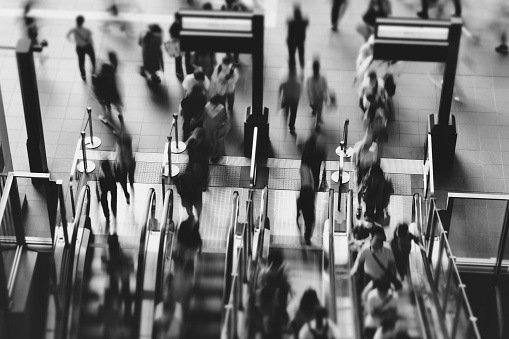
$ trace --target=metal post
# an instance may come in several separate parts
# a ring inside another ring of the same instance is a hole
[[[186,150],[186,145],[183,141],[179,141],[178,134],[178,114],[174,112],[173,117],[173,127],[175,131],[175,141],[170,143],[170,148],[172,153],[181,153]]]
[[[264,48],[264,15],[257,13],[252,17],[253,45],[253,59],[252,96],[252,100],[253,110],[252,114],[257,115],[263,115],[263,92]]]
[[[452,103],[454,87],[460,42],[462,30],[462,19],[454,16],[451,20],[451,24],[449,28],[447,58],[445,61],[445,67],[438,115],[438,122],[440,125],[449,126],[451,103]]]
[[[89,107],[87,107],[88,119],[89,128],[90,132],[90,136],[85,139],[85,143],[87,148],[90,149],[94,149],[100,146],[101,142],[100,138],[96,137],[94,137],[93,133],[92,118],[91,113],[92,115],[92,109]]]
[[[85,131],[81,131],[81,142],[82,154],[83,160],[76,167],[79,172],[84,173],[82,172],[88,173],[92,173],[95,169],[95,165],[92,161],[88,161],[87,159],[86,152],[86,148],[85,135],[86,135]]]

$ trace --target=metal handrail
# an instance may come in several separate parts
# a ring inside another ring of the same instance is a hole
[[[86,185],[81,188],[77,201],[78,203],[74,216],[74,222],[68,254],[69,254],[67,262],[70,263],[68,268],[65,283],[61,286],[67,291],[64,299],[63,316],[62,337],[66,337],[67,330],[68,331],[72,332],[74,326],[73,322],[74,314],[80,309],[70,310],[73,288],[73,277],[75,273],[74,260],[76,252],[77,239],[79,226],[80,226],[82,217],[89,218],[87,211],[89,211],[88,205],[90,205],[90,187]],[[71,319],[71,323],[68,323],[69,316]],[[86,214],[82,214],[84,210]]]
[[[232,199],[233,205],[230,217],[230,225],[228,229],[227,242],[226,247],[225,268],[224,279],[223,298],[223,302],[225,305],[229,303],[229,293],[231,286],[231,275],[233,267],[233,259],[234,255],[233,251],[235,230],[238,222],[240,203],[239,193],[235,191]]]
[[[173,224],[173,202],[174,198],[172,189],[168,189],[165,194],[163,206],[163,210],[161,220],[162,223],[160,231],[160,238],[158,256],[157,260],[156,281],[154,304],[154,308],[162,298],[162,288],[165,279],[164,274],[164,264],[168,248],[166,244],[168,240],[167,236],[169,232],[173,233],[169,248],[170,262],[171,264],[171,258],[175,241],[175,234],[174,230],[168,230]]]
[[[449,266],[448,271],[451,272],[447,275],[449,280],[446,289],[448,289],[450,285],[452,277],[454,276],[458,283],[458,289],[462,291],[462,293],[467,313],[469,317],[473,339],[474,338],[480,339],[480,337],[476,322],[476,317],[474,316],[467,298],[464,292],[465,286],[462,282],[456,263],[456,258],[452,254],[451,248],[447,238],[447,231],[445,230],[436,205],[435,199],[432,197],[430,205],[430,216],[427,221],[426,239],[429,239],[426,250],[427,252],[425,263],[430,269],[433,280],[438,284],[438,278],[436,275],[439,271],[440,267],[432,267],[432,255],[435,241],[434,239],[436,234],[441,239],[439,251],[440,255],[444,253],[449,259]],[[442,314],[445,314],[445,310],[446,304],[442,304],[442,300],[438,299],[438,295],[434,293],[438,300],[437,305],[440,307]],[[452,334],[455,334],[457,329],[458,323],[455,318]],[[437,264],[441,265],[441,259]],[[459,313],[456,311],[456,318]],[[466,197],[462,193],[461,197]],[[433,272],[432,268],[437,270]],[[470,195],[474,196],[475,194]]]
[[[425,145],[424,175],[423,177],[424,185],[424,198],[426,199],[434,197],[435,193],[434,178],[434,165],[433,154],[432,137],[430,132],[427,136],[427,141]],[[429,196],[428,194],[429,191]]]
[[[252,150],[250,168],[250,188],[254,188],[256,184],[256,152],[257,148],[258,132],[258,127],[255,126],[254,129],[253,133]]]
[[[141,231],[138,257],[138,261],[136,283],[136,296],[134,314],[134,320],[132,324],[133,332],[133,337],[138,337],[140,332],[141,314],[143,297],[142,299],[145,271],[146,251],[147,251],[148,241],[147,231],[150,231],[149,227],[154,218],[156,203],[156,194],[154,188],[150,188],[147,194],[147,204],[144,216],[142,220],[143,223]]]
[[[330,293],[331,311],[330,316],[336,324],[337,322],[336,293],[336,285],[335,262],[334,235],[334,190],[330,188],[329,193],[329,207],[328,211],[329,215],[328,217],[329,225],[329,268],[328,266],[329,272]],[[341,195],[341,192],[338,193]]]
[[[363,324],[360,319],[363,319],[362,311],[359,304],[359,294],[357,290],[357,283],[355,277],[351,276],[350,280],[351,294],[353,303],[354,311],[354,324],[355,338],[363,338]],[[354,223],[353,220],[354,216],[353,209],[354,209],[353,202],[353,190],[350,189],[347,194],[347,198],[346,213],[345,217],[346,219],[346,231],[347,239],[350,239]],[[347,251],[348,255],[347,263],[349,263],[350,267],[354,264],[349,250]]]

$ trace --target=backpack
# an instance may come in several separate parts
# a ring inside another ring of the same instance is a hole
[[[325,323],[324,328],[324,332],[320,334],[314,329],[311,327],[309,321],[308,323],[308,328],[313,338],[314,339],[329,339],[329,331],[328,322]]]

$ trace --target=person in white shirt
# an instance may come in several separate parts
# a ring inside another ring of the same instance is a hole
[[[385,243],[386,237],[382,227],[377,226],[371,228],[371,243],[366,243],[358,255],[354,264],[351,270],[352,275],[356,274],[360,269],[360,265],[363,265],[364,273],[364,282],[363,286],[365,286],[372,280],[381,280],[383,279],[391,281],[391,278],[396,277],[396,272],[395,259],[389,244]]]
[[[365,334],[365,338],[373,338],[374,335],[379,327],[385,322],[394,320],[395,321],[397,317],[398,297],[397,293],[390,288],[390,282],[385,279],[379,279],[372,282],[373,289],[366,292],[363,292],[366,315],[364,322]]]
[[[328,312],[326,308],[322,307],[318,307],[315,311],[315,319],[303,325],[299,333],[299,339],[310,339],[321,338],[336,339],[340,337],[340,333],[338,327],[332,320],[328,319]]]
[[[187,96],[192,90],[195,85],[199,85],[202,86],[205,92],[208,93],[210,86],[210,81],[201,68],[202,67],[195,67],[193,74],[188,74],[184,79],[182,84],[183,88],[185,91],[185,96]]]
[[[232,62],[232,58],[229,56],[225,56],[221,64],[217,66],[212,75],[211,80],[210,96],[218,95],[222,97],[223,102],[222,103],[229,112],[233,112],[233,108],[235,96],[235,90],[236,84],[239,78],[239,75],[235,65]],[[225,103],[228,102],[228,105]]]
[[[69,31],[66,36],[69,41],[72,34],[76,45],[76,51],[78,55],[79,67],[82,79],[86,82],[85,61],[85,55],[89,55],[91,62],[93,67],[92,74],[95,74],[96,63],[95,54],[93,46],[92,33],[89,29],[82,26],[85,20],[83,16],[79,15],[76,19],[77,26]]]

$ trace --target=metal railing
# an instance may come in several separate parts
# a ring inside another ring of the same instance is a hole
[[[232,208],[230,218],[230,225],[228,229],[227,238],[226,250],[225,265],[224,282],[223,295],[223,301],[224,305],[228,304],[229,302],[230,293],[232,281],[231,280],[231,273],[232,275],[234,256],[235,258],[234,246],[235,234],[238,221],[240,206],[239,193],[235,191],[232,198]]]
[[[250,168],[250,188],[252,189],[255,187],[256,183],[256,169],[257,171],[256,162],[256,153],[257,149],[258,133],[258,127],[255,126],[254,129],[253,133],[252,150]]]
[[[138,337],[140,332],[141,314],[143,297],[142,296],[144,288],[145,265],[148,242],[148,238],[147,233],[150,231],[155,219],[156,203],[156,194],[154,189],[150,188],[147,194],[147,203],[142,220],[143,223],[141,231],[139,247],[136,281],[136,297],[134,311],[134,316],[132,326],[133,337]]]
[[[72,337],[78,325],[79,319],[79,312],[80,304],[76,305],[71,309],[72,294],[74,290],[74,278],[76,274],[75,259],[79,228],[84,226],[87,227],[89,222],[90,205],[91,197],[90,187],[86,185],[81,188],[77,201],[77,205],[75,210],[73,230],[71,235],[70,244],[68,248],[66,264],[62,266],[60,288],[62,293],[62,313],[61,326],[57,326],[57,338],[63,338]],[[81,291],[76,292],[81,293]]]
[[[362,309],[360,306],[360,293],[358,292],[356,279],[353,275],[350,279],[350,290],[354,311],[353,318],[354,324],[355,338],[363,339],[363,318]],[[345,218],[346,224],[346,231],[347,239],[351,239],[353,236],[352,232],[354,225],[354,214],[353,195],[353,191],[349,190],[347,194],[346,214]],[[348,257],[347,260],[350,269],[353,265],[355,260],[351,254],[350,248],[347,252]]]
[[[424,243],[426,248],[426,258],[432,273],[438,300],[437,306],[439,306],[441,315],[445,322],[446,329],[449,339],[464,338],[471,338],[480,339],[480,336],[474,315],[469,304],[465,290],[465,286],[462,282],[456,263],[456,258],[452,253],[445,228],[434,198],[430,198]]]
[[[164,286],[165,274],[165,261],[172,265],[172,258],[174,243],[175,243],[176,233],[174,228],[173,215],[173,204],[174,198],[172,189],[168,189],[165,194],[161,219],[160,239],[157,263],[156,280],[154,307],[162,300],[162,287]]]
[[[435,193],[434,180],[434,171],[433,154],[433,150],[431,133],[428,133],[424,149],[424,153],[425,157],[423,165],[423,184],[424,199],[433,198]]]
[[[254,225],[254,218],[253,203],[251,193],[247,205],[247,215],[248,221],[241,233],[242,234],[235,239],[233,247],[232,268],[230,272],[231,280],[225,305],[222,327],[221,338],[226,339],[245,337],[249,330],[248,323],[251,319],[253,303],[253,297],[259,272],[261,268],[260,262],[266,254],[264,248],[265,227],[267,226],[266,220],[267,198],[268,190],[266,186],[262,193],[262,203],[260,211],[260,218],[258,226]]]
[[[331,319],[337,324],[337,317],[336,294],[336,283],[335,260],[334,231],[334,190],[330,188],[329,193],[328,216],[328,247],[329,251],[328,256],[328,265],[330,302],[329,307],[329,314]]]

